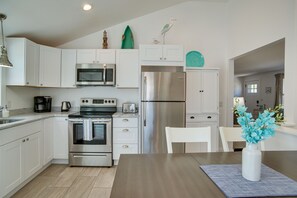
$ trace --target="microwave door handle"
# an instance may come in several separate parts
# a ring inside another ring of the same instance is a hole
[[[106,83],[106,67],[104,67],[103,70],[103,81],[105,85]]]

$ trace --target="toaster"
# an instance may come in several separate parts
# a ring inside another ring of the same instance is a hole
[[[134,103],[123,103],[122,108],[122,112],[125,113],[136,113],[137,111],[136,104]]]

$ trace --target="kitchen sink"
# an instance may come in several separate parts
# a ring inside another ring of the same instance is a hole
[[[0,119],[0,124],[5,124],[19,121],[23,120],[21,119]]]

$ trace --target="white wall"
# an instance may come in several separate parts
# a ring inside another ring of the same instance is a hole
[[[41,95],[47,95],[52,97],[52,106],[55,106],[60,107],[62,101],[70,101],[72,106],[75,107],[79,107],[80,103],[79,105],[80,98],[86,97],[97,98],[117,98],[118,100],[117,107],[121,107],[122,103],[125,102],[138,102],[138,89],[118,89],[114,87],[82,87],[84,88],[68,89],[46,88],[42,88],[40,92]]]
[[[220,90],[225,90],[224,84],[225,78],[225,72],[227,43],[226,36],[227,15],[226,10],[227,6],[226,2],[193,1],[184,3],[165,9],[128,21],[106,29],[108,37],[109,48],[121,48],[121,37],[127,25],[130,26],[134,34],[135,48],[139,48],[138,44],[149,44],[156,38],[160,39],[160,32],[164,25],[169,22],[171,18],[176,18],[177,22],[166,35],[166,44],[180,44],[184,46],[186,53],[191,50],[196,50],[202,53],[205,59],[205,67],[215,67],[220,68]],[[102,48],[102,37],[103,31],[99,31],[84,37],[59,46],[62,48]],[[225,100],[224,91],[220,91],[220,103],[221,123],[224,123],[225,115]],[[108,93],[115,95],[117,90],[112,90]],[[73,95],[71,90],[64,96],[66,99],[68,94]],[[137,100],[136,93],[133,99]],[[55,89],[51,92],[54,93]]]
[[[241,77],[234,77],[234,97],[242,97],[243,95],[243,78]]]
[[[229,23],[228,40],[228,59],[232,59],[236,57],[278,40],[284,38],[286,43],[285,48],[285,73],[286,81],[296,85],[297,81],[296,75],[297,71],[296,67],[297,61],[296,54],[297,50],[296,43],[296,28],[297,22],[295,21],[296,17],[296,1],[292,0],[247,0],[243,1],[234,0],[230,0],[228,4],[228,19]],[[286,84],[284,88],[285,98],[285,104],[286,120],[289,122],[293,122],[297,123],[297,117],[294,113],[297,109],[296,101],[297,97],[295,87],[288,84]],[[227,68],[229,88],[232,88],[232,92],[229,91],[228,104],[228,109],[232,107],[232,94],[233,90],[232,81],[234,80],[233,73],[229,73],[229,71],[234,70],[228,66]],[[228,111],[228,124],[232,123],[232,112]]]
[[[9,109],[13,110],[17,109],[30,108],[33,110],[34,104],[34,96],[38,96],[40,94],[39,89],[40,88],[22,87],[12,87],[8,86],[10,87],[6,87],[6,104],[7,104]]]

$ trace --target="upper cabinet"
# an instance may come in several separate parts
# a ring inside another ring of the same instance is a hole
[[[61,66],[61,87],[76,87],[75,81],[75,77],[76,57],[76,49],[62,49]]]
[[[61,49],[40,45],[40,58],[39,79],[39,84],[40,86],[49,87],[60,87],[60,83],[61,63]]]
[[[39,45],[31,41],[24,38],[6,38],[9,58],[13,65],[13,67],[7,70],[7,85],[28,86],[37,86],[39,85],[38,81],[39,77]]]
[[[168,65],[183,66],[184,64],[184,56],[183,47],[180,45],[140,45],[140,56],[141,62],[142,64],[161,65]]]
[[[116,60],[115,55],[115,49],[77,49],[77,57],[76,62],[79,64],[85,64],[83,63],[90,64],[96,63],[109,64],[115,64]]]
[[[218,70],[206,70],[202,69],[200,70],[187,70],[187,83],[186,94],[187,92],[186,101],[186,105],[187,111],[186,109],[187,114],[192,113],[190,114],[205,113],[219,113],[219,74]]]
[[[139,82],[138,78],[139,72],[138,74],[139,62],[139,51],[135,49],[118,49],[120,50],[116,50],[116,87],[119,88],[139,88]]]

